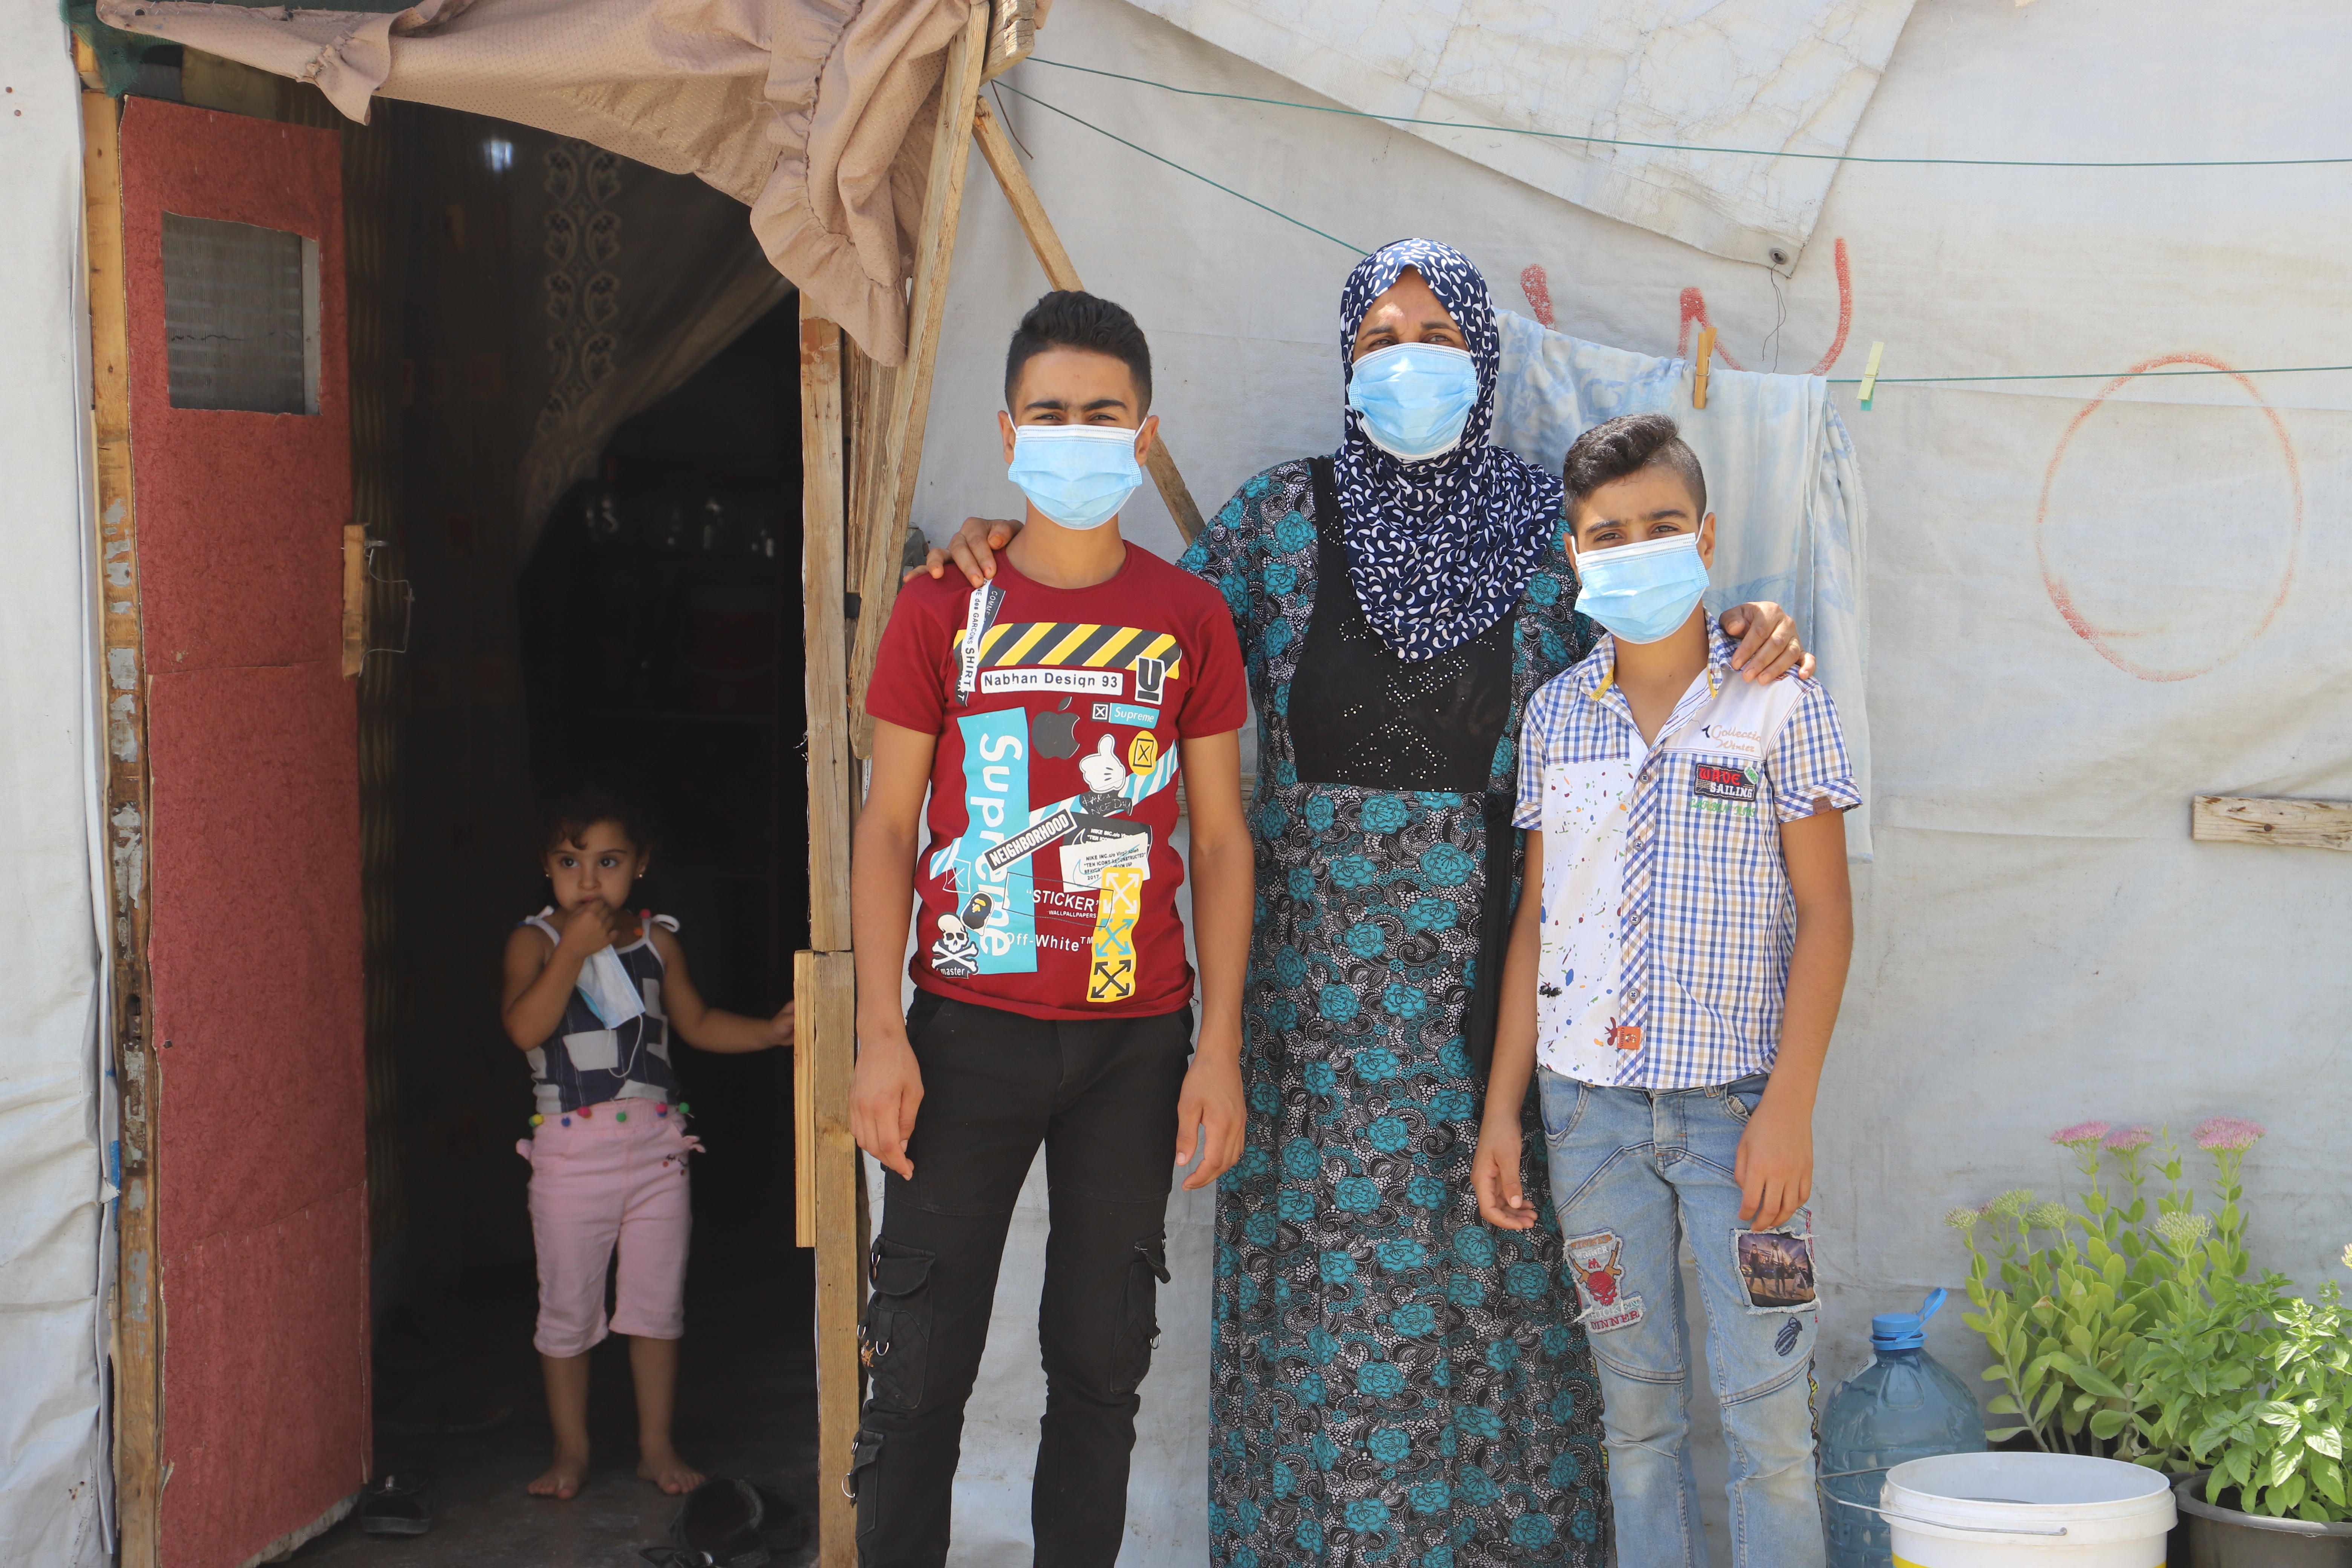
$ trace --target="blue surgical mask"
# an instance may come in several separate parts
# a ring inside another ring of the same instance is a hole
[[[1707,569],[1699,556],[1696,533],[1682,533],[1633,544],[1579,552],[1574,561],[1580,585],[1574,609],[1594,619],[1622,641],[1642,646],[1661,641],[1683,626],[1708,584]]]
[[[1354,363],[1346,402],[1361,416],[1366,435],[1377,447],[1403,460],[1419,460],[1441,455],[1457,446],[1479,391],[1475,361],[1467,352],[1437,344],[1404,342],[1377,351]]]
[[[583,965],[575,987],[605,1028],[614,1028],[646,1012],[642,993],[612,946],[608,945],[596,951]]]
[[[1098,426],[1022,426],[1015,429],[1014,455],[1007,475],[1043,516],[1066,528],[1087,531],[1109,521],[1141,482],[1142,475],[1134,455],[1138,432],[1131,428]]]

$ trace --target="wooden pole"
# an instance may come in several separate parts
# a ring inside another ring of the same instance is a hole
[[[801,1245],[814,1247],[817,1287],[818,1528],[820,1568],[856,1568],[855,1510],[840,1487],[856,1429],[860,1396],[855,1329],[862,1306],[861,1240],[856,1223],[856,1158],[848,1126],[849,1078],[854,1065],[854,976],[850,955],[848,855],[854,783],[846,708],[846,478],[842,390],[843,335],[836,324],[811,314],[803,295],[801,336],[803,504],[803,627],[805,647],[812,950],[795,960],[796,1233]]]
[[[163,1302],[156,1248],[154,1151],[160,1070],[143,1026],[152,990],[147,967],[149,878],[145,826],[150,818],[145,744],[146,682],[130,438],[129,354],[119,103],[100,92],[84,92],[86,255],[92,337],[92,414],[101,634],[104,654],[106,810],[108,818],[111,1040],[120,1097],[119,1262],[113,1307],[113,1444],[122,1568],[156,1568],[160,1547]]]
[[[1085,286],[1021,164],[1014,145],[1003,127],[984,103],[978,104],[971,130],[982,153],[1003,190],[1052,288],[1076,291]],[[1163,438],[1154,442],[1145,465],[1185,541],[1189,543],[1202,532],[1205,524]]]
[[[1035,37],[1037,0],[994,0],[994,12],[986,51],[985,77],[992,79],[1032,54]]]
[[[850,1126],[850,1089],[854,1067],[855,981],[853,954],[845,952],[802,954],[800,1007],[811,1016],[814,1049],[810,1068],[817,1163],[814,1206],[816,1238],[819,1544],[817,1568],[856,1568],[856,1508],[843,1486],[860,1418],[861,1391],[857,1329],[865,1306],[864,1244],[860,1221],[860,1163]]]
[[[845,736],[845,579],[842,554],[845,539],[845,454],[841,374],[844,335],[834,322],[811,315],[803,294],[801,341],[803,502],[803,600],[811,858],[810,914],[812,948],[817,952],[846,952],[850,945],[848,831],[853,765]]]
[[[848,704],[857,756],[870,755],[870,726],[863,721],[866,693],[898,581],[900,552],[914,499],[968,163],[991,21],[989,5],[974,5],[963,30],[949,48],[940,89],[940,107],[929,168],[907,333],[907,356],[891,384],[887,426],[879,433],[879,471],[864,498],[866,512],[852,528],[860,548],[850,559],[853,590],[859,599],[849,672]]]
[[[864,1306],[862,1169],[848,1122],[856,1005],[849,904],[849,847],[858,800],[864,695],[897,586],[897,564],[919,462],[977,96],[992,22],[991,6],[977,4],[947,52],[916,258],[905,363],[894,370],[871,363],[830,322],[803,312],[802,327],[804,583],[811,859],[811,948],[795,962],[799,1025],[795,1119],[803,1138],[797,1226],[816,1252],[820,1568],[856,1568],[856,1510],[841,1486],[858,1426],[860,1392],[856,1330]]]

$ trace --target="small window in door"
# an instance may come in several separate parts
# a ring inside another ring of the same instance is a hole
[[[318,413],[320,352],[318,249],[316,240],[293,233],[165,212],[162,216],[170,403],[176,408],[311,415]]]

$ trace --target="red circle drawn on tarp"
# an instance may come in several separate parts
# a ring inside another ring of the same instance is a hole
[[[2045,586],[2054,607],[2074,631],[2111,664],[2139,679],[2155,682],[2187,680],[2206,674],[2241,654],[2268,630],[2291,589],[2298,562],[2305,507],[2298,461],[2284,423],[2249,379],[2210,355],[2177,353],[2143,361],[2105,385],[2070,421],[2047,468],[2035,518],[2034,543]],[[2252,406],[2267,419],[2277,439],[2294,502],[2294,518],[2279,586],[2258,622],[2242,638],[2193,668],[2152,668],[2124,655],[2111,642],[2117,630],[2093,625],[2076,604],[2065,582],[2050,563],[2045,542],[2051,495],[2060,468],[2076,434],[2116,390],[2148,371],[2177,364],[2197,365],[2224,373],[2243,391]]]

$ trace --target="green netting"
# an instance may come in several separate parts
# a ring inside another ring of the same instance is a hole
[[[74,34],[94,55],[103,89],[110,95],[119,97],[129,91],[143,64],[177,64],[183,54],[181,47],[128,33],[103,24],[96,17],[95,0],[63,0],[63,16]]]

